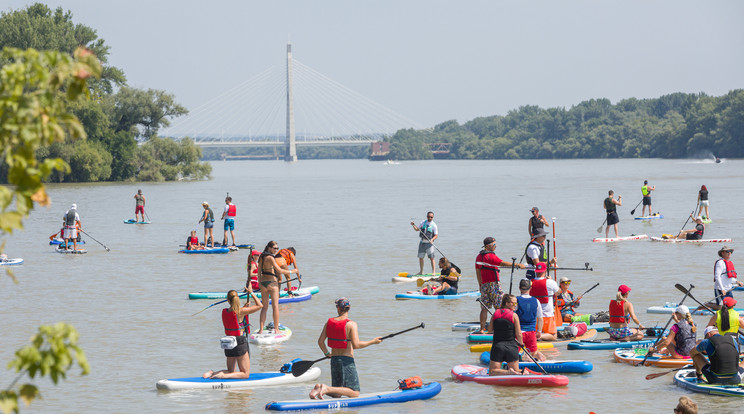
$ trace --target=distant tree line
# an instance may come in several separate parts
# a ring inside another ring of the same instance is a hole
[[[306,146],[297,146],[297,153],[298,159],[362,159],[368,157],[370,152],[369,146]],[[246,156],[255,157],[255,159],[284,159],[286,149],[283,145],[282,147],[239,147],[217,148],[207,148],[203,149],[203,159],[208,160],[221,160],[223,154],[230,156]]]
[[[90,79],[87,86],[91,99],[70,101],[67,107],[81,122],[88,139],[73,139],[69,136],[64,142],[58,142],[36,149],[38,159],[61,159],[70,165],[69,170],[55,171],[47,179],[57,182],[82,182],[97,181],[198,179],[208,177],[212,166],[200,162],[201,150],[189,140],[178,142],[156,138],[159,128],[169,125],[169,119],[186,114],[187,110],[175,102],[174,97],[164,91],[148,89],[142,90],[127,86],[124,71],[107,63],[110,49],[91,27],[73,23],[71,12],[58,8],[53,11],[44,4],[36,3],[24,9],[0,13],[0,48],[54,50],[72,55],[77,47],[82,46],[93,52],[103,65],[100,79]],[[0,181],[7,182],[7,164],[0,162]],[[0,66],[17,63],[4,58]],[[67,99],[66,94],[59,93],[60,99]]]
[[[537,106],[523,106],[502,116],[479,117],[460,126],[456,120],[447,121],[425,130],[406,129],[397,131],[389,140],[391,144],[389,158],[403,160],[432,159],[427,143],[450,143],[450,159],[646,158],[675,158],[715,156],[734,158],[744,157],[744,90],[738,89],[719,97],[696,94],[675,93],[654,99],[625,99],[613,105],[608,99],[594,99],[583,102],[567,110],[563,108],[541,108]]]

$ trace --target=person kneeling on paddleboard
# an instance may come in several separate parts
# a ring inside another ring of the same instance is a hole
[[[519,318],[516,313],[518,302],[516,297],[509,294],[504,294],[500,308],[493,312],[490,329],[493,333],[493,338],[492,347],[490,353],[489,376],[504,375],[520,375],[524,373],[519,371],[519,346],[524,347]],[[500,369],[503,362],[507,362],[507,370]]]
[[[704,332],[704,339],[694,348],[690,351],[698,380],[704,376],[706,381],[711,384],[740,384],[744,376],[744,362],[739,363],[739,345],[737,339],[732,335],[720,335],[718,329],[713,326],[707,326]],[[710,362],[708,363],[702,353],[706,353]]]
[[[609,306],[609,312],[610,316],[609,327],[607,331],[612,340],[621,341],[628,341],[641,340],[644,335],[643,330],[645,329],[636,316],[634,312],[632,304],[627,299],[631,288],[625,285],[621,285],[618,289],[615,299],[610,301]],[[640,327],[637,329],[629,328],[627,323],[630,318]]]
[[[347,319],[351,304],[347,298],[343,297],[335,301],[338,316],[328,319],[318,339],[318,346],[326,357],[331,356],[331,369],[332,385],[317,383],[308,396],[312,399],[323,399],[323,395],[328,395],[334,398],[338,398],[343,396],[354,398],[359,396],[360,387],[354,359],[354,349],[361,349],[374,344],[378,344],[382,342],[381,336],[368,341],[360,341],[358,335],[358,328],[356,322]],[[327,346],[332,349],[329,353]]]

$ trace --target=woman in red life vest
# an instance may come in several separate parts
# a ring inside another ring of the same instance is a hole
[[[258,332],[262,334],[270,303],[272,308],[273,322],[274,329],[279,329],[279,311],[278,302],[280,289],[279,288],[279,283],[282,274],[298,273],[297,269],[289,270],[282,269],[277,263],[275,256],[279,249],[278,244],[274,241],[269,241],[258,259],[258,275],[263,306],[260,315],[260,323]]]
[[[356,323],[348,318],[350,303],[347,298],[343,297],[335,301],[338,316],[328,319],[318,339],[318,345],[324,354],[331,357],[331,366],[332,386],[317,383],[309,395],[311,399],[322,399],[326,394],[334,398],[338,398],[343,396],[354,398],[359,396],[360,387],[354,359],[354,349],[361,349],[371,345],[381,343],[382,339],[378,337],[368,341],[360,341],[358,335],[358,328]],[[327,346],[332,349],[329,353]]]
[[[258,281],[258,259],[261,253],[260,251],[256,250],[251,250],[247,262],[247,273],[248,275],[244,291],[250,292],[256,290],[260,291],[260,287]]]
[[[252,291],[250,294],[254,301],[254,306],[249,306],[250,298],[241,308],[239,294],[234,290],[229,290],[227,297],[230,307],[222,309],[222,320],[226,336],[235,336],[238,345],[232,349],[225,349],[224,353],[227,358],[226,363],[227,369],[215,372],[211,370],[203,374],[203,378],[224,379],[245,379],[249,378],[250,370],[249,346],[243,330],[239,321],[244,321],[243,325],[249,333],[250,329],[247,316],[261,309],[258,298]],[[238,371],[234,370],[237,364]]]
[[[610,316],[608,332],[612,340],[625,341],[641,340],[644,335],[642,331],[644,328],[634,313],[633,306],[627,299],[631,288],[625,285],[621,285],[618,289],[615,299],[610,301],[609,308],[609,314]],[[628,327],[628,320],[631,319],[640,327],[637,329]]]
[[[509,294],[504,294],[500,308],[494,311],[490,329],[493,333],[493,341],[490,354],[489,375],[519,375],[519,346],[524,346],[518,315],[515,312],[518,302],[516,297]],[[507,370],[501,369],[502,361],[507,363]]]

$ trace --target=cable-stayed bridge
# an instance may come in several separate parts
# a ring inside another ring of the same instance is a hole
[[[422,129],[421,125],[346,87],[293,58],[290,44],[288,44],[286,65],[269,68],[190,111],[189,115],[174,120],[170,127],[161,130],[159,135],[176,139],[188,137],[203,147],[268,146],[286,146],[285,160],[296,161],[296,145],[367,145],[392,135],[399,129],[410,128]]]

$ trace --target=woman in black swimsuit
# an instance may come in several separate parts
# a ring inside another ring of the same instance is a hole
[[[261,254],[258,262],[260,290],[263,307],[260,314],[260,324],[257,333],[262,333],[266,319],[270,301],[273,315],[273,326],[276,331],[279,327],[279,309],[278,307],[280,274],[288,274],[296,273],[298,269],[282,269],[276,262],[274,256],[279,250],[278,244],[274,241],[270,241]]]

